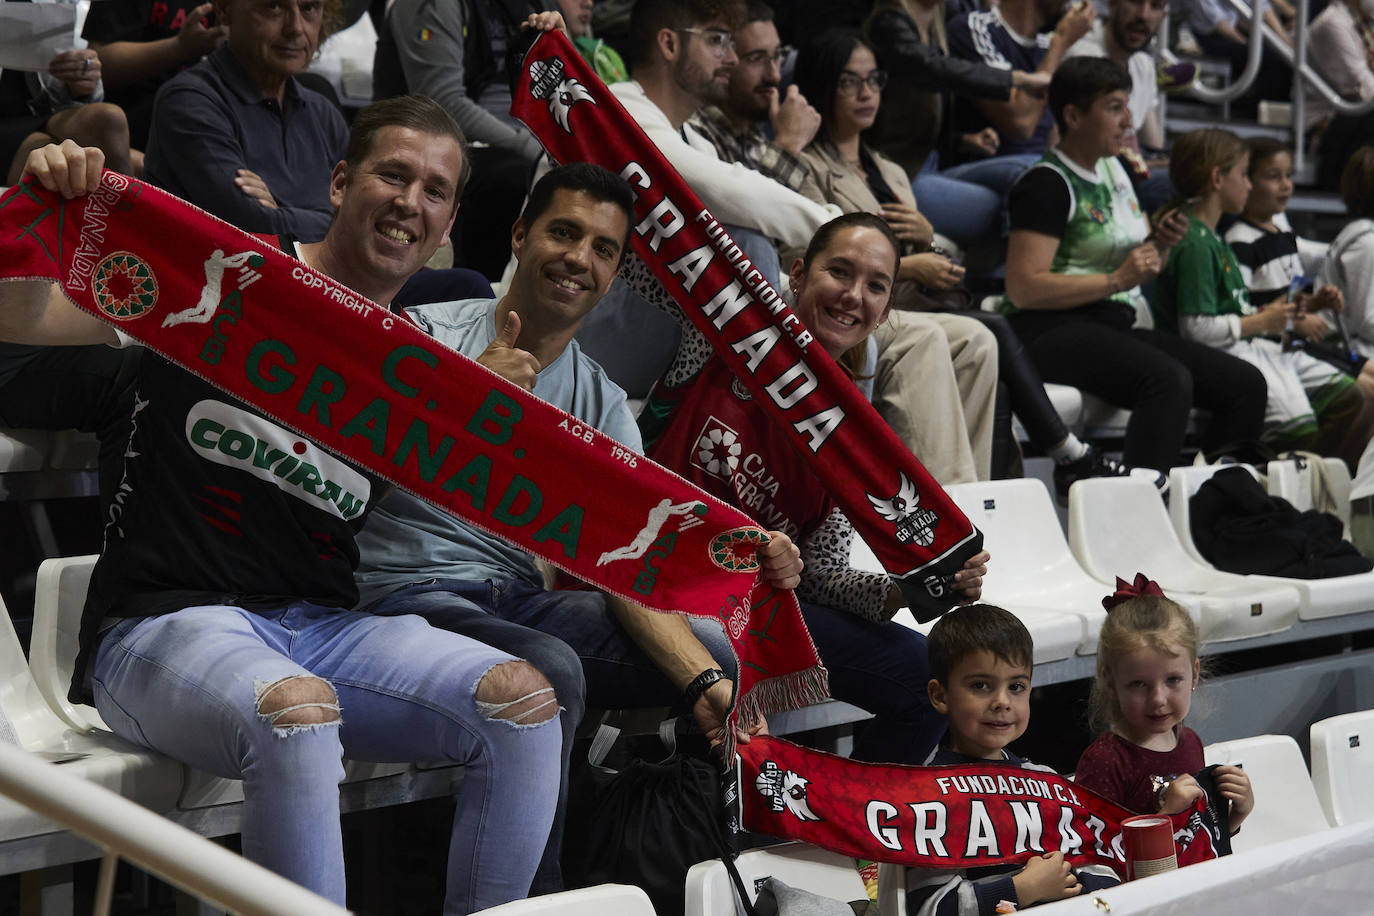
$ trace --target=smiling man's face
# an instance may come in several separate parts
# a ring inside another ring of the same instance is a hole
[[[555,191],[547,208],[528,225],[518,220],[512,234],[512,250],[519,262],[510,289],[522,320],[533,323],[546,330],[561,330],[577,325],[607,292],[618,271],[628,228],[626,213],[616,203],[598,199],[584,191],[561,188]]]
[[[371,285],[385,286],[402,283],[423,266],[446,239],[456,213],[458,189],[463,163],[461,145],[453,138],[393,125],[379,129],[365,158],[351,168],[340,162],[331,180],[331,202],[338,210],[330,232],[350,270],[356,270]]]

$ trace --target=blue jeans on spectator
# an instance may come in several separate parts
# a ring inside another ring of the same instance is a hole
[[[942,171],[938,169],[938,154],[933,150],[910,185],[918,208],[931,222],[936,231],[965,246],[997,241],[1002,236],[1006,194],[1019,176],[1040,157],[1032,155],[994,157],[953,167]]]
[[[994,191],[1004,197],[1022,174],[1041,159],[1041,153],[1024,153],[989,157],[984,159],[968,162],[943,170],[942,174],[947,177],[974,183]]]
[[[537,894],[562,890],[560,859],[565,822],[569,770],[574,736],[588,703],[597,708],[608,709],[676,705],[681,697],[625,632],[607,606],[602,592],[587,590],[546,590],[521,580],[494,582],[435,578],[394,591],[365,610],[383,616],[409,614],[420,616],[434,626],[466,636],[528,661],[550,681],[563,708],[561,770],[556,812],[532,888]],[[694,633],[733,679],[736,670],[731,651],[720,624],[689,617]]]
[[[535,665],[559,692],[560,702],[568,711],[564,727],[569,740],[586,707],[613,709],[675,705],[681,695],[622,628],[599,590],[548,590],[523,580],[477,581],[434,579],[396,591],[367,608],[373,614],[419,614],[435,626],[493,643]],[[694,634],[732,679],[736,671],[733,654],[720,622],[690,615],[688,620]],[[573,705],[574,686],[585,679],[585,694],[576,691],[578,705]],[[560,652],[559,643],[572,652]]]
[[[582,590],[548,591],[525,581],[483,582],[435,580],[395,592],[370,608],[375,613],[416,613],[435,625],[486,639],[490,632],[470,630],[474,610],[553,635],[567,643],[582,661],[588,706],[606,709],[680,705],[681,695],[634,643],[607,607],[601,592]],[[944,731],[945,721],[930,709],[926,688],[929,677],[923,635],[895,623],[875,624],[849,613],[817,605],[802,604],[802,613],[830,679],[833,696],[875,714],[855,743],[854,757],[865,760],[920,764]],[[689,615],[691,630],[730,678],[737,676],[737,663],[719,621]],[[452,599],[447,605],[424,597],[427,593],[446,589]],[[558,690],[558,664],[553,672],[540,669]],[[539,668],[539,657],[527,650],[523,657]],[[576,719],[565,725],[570,740]]]
[[[524,725],[490,717],[476,706],[477,683],[494,667],[514,660],[511,656],[457,635],[437,630],[417,617],[386,618],[298,602],[259,614],[229,606],[192,607],[164,616],[123,619],[107,632],[96,651],[92,684],[98,710],[116,734],[213,774],[244,780],[243,855],[340,904],[346,902],[338,785],[344,775],[341,757],[374,762],[450,762],[464,765],[449,853],[445,915],[467,913],[526,896],[553,817],[559,731],[553,720]],[[312,675],[328,682],[337,694],[341,721],[282,727],[258,712],[258,700],[279,680]]]
[[[864,725],[856,736],[851,756],[858,760],[916,765],[923,763],[946,729],[946,720],[929,705],[927,686],[930,676],[923,634],[894,622],[875,623],[848,612],[802,602],[802,614],[828,674],[832,696],[873,713],[874,719]]]

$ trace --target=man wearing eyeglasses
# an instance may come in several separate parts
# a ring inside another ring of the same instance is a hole
[[[836,207],[814,201],[747,165],[722,158],[710,140],[686,122],[705,105],[720,104],[726,97],[732,74],[739,64],[733,31],[746,21],[743,0],[637,0],[631,14],[625,55],[632,79],[609,86],[611,92],[720,222],[726,225],[733,240],[770,283],[777,286],[779,275],[778,249],[804,248],[818,227],[842,212]],[[583,348],[631,398],[642,398],[670,365],[680,341],[677,325],[618,279],[600,305],[585,321],[576,339]]]
[[[731,75],[727,97],[720,105],[707,105],[690,118],[688,124],[713,143],[721,159],[743,164],[815,200],[820,196],[801,157],[802,150],[812,141],[821,123],[820,114],[794,85],[783,95],[780,90],[781,68],[792,48],[781,45],[771,8],[758,0],[748,0],[745,23],[734,32],[738,62]],[[762,128],[765,122],[771,127],[771,139]]]
[[[722,161],[711,142],[686,122],[703,107],[722,103],[727,96],[732,76],[739,63],[733,31],[746,20],[740,0],[637,0],[631,15],[627,53],[632,80],[611,86],[611,90],[721,223],[757,231],[784,248],[804,246],[818,227],[840,211],[816,203],[742,163]]]

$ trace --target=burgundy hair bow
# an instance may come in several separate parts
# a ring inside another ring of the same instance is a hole
[[[1105,610],[1109,612],[1115,607],[1126,600],[1145,595],[1164,597],[1164,593],[1158,583],[1149,579],[1142,573],[1136,573],[1133,583],[1128,583],[1120,577],[1116,578],[1116,591],[1111,595],[1102,598],[1102,604]]]

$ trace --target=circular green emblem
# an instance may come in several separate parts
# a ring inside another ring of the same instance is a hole
[[[761,567],[757,557],[757,549],[768,541],[768,535],[759,528],[749,527],[728,530],[717,535],[712,541],[709,548],[712,561],[716,565],[732,572],[757,572]]]
[[[148,265],[132,253],[122,251],[111,254],[99,263],[94,272],[92,287],[98,307],[107,315],[117,320],[126,321],[140,317],[152,310],[157,300],[158,292],[156,279]]]

